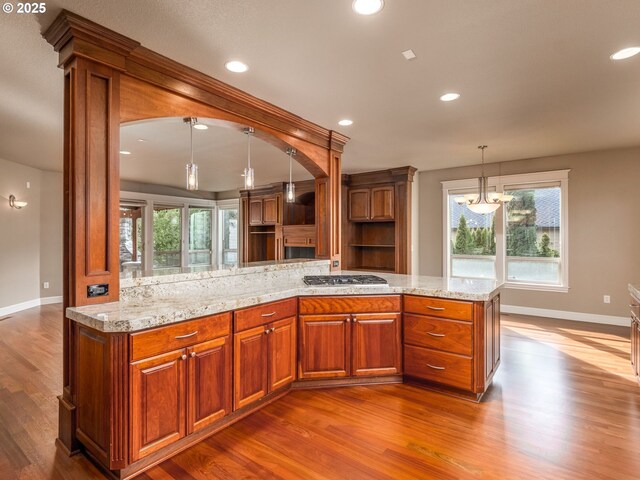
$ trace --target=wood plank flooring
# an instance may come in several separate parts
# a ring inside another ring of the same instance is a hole
[[[589,479],[640,479],[640,387],[630,374],[628,329],[520,316],[503,316],[503,360],[493,386],[479,405],[404,385],[360,387],[294,392],[192,448],[138,476],[142,480],[193,479]],[[0,479],[76,479],[105,478],[81,455],[69,458],[55,451],[54,441],[57,431],[57,399],[61,383],[61,306],[51,305],[20,312],[0,322]]]

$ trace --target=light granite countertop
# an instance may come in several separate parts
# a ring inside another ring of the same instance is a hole
[[[67,309],[66,314],[72,320],[103,332],[131,332],[237,309],[297,296],[333,295],[392,294],[407,294],[473,301],[484,301],[492,297],[500,287],[495,281],[482,279],[446,278],[412,275],[390,274],[375,272],[352,272],[342,271],[335,274],[361,274],[370,273],[385,278],[389,285],[309,286],[304,284],[300,275],[296,277],[292,270],[292,278],[280,277],[272,281],[265,280],[263,275],[260,281],[244,281],[240,287],[235,286],[231,292],[215,288],[200,288],[190,291],[188,295],[171,293],[172,288],[166,288],[167,292],[159,295],[131,297],[123,301]],[[210,282],[224,282],[224,279],[211,278]],[[328,268],[328,262],[323,260],[324,264]]]
[[[634,297],[640,301],[640,284],[629,284],[629,291]]]

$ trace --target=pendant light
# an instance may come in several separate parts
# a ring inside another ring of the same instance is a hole
[[[187,190],[198,190],[198,166],[193,161],[194,154],[193,153],[193,127],[197,122],[197,118],[193,117],[184,117],[183,119],[184,123],[188,123],[190,130],[190,143],[191,153],[190,162],[186,166],[186,186]]]
[[[481,177],[478,178],[478,194],[469,194],[453,199],[460,205],[466,204],[469,210],[475,213],[482,214],[487,214],[495,211],[504,203],[508,202],[514,197],[497,192],[487,192],[488,186],[488,181],[484,174],[484,150],[488,147],[485,145],[481,145],[477,147],[482,151],[482,158]]]
[[[251,137],[254,133],[254,127],[248,127],[244,129],[244,132],[247,136],[247,166],[244,170],[244,187],[246,190],[250,190],[254,188],[255,184],[254,174],[254,170],[251,166]]]
[[[289,182],[286,186],[286,190],[285,197],[287,203],[295,203],[295,185],[292,180],[292,157],[296,155],[297,151],[293,148],[289,148],[285,151],[289,156]]]

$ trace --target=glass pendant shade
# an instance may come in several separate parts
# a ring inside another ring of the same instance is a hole
[[[249,190],[254,188],[255,185],[254,180],[254,169],[250,167],[248,167],[244,169],[244,188]]]
[[[295,184],[290,182],[286,186],[286,202],[290,203],[294,203],[295,201]]]

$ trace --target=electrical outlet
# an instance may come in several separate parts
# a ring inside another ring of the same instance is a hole
[[[49,287],[49,282],[44,282],[43,284],[43,288],[46,289],[50,288]]]
[[[604,296],[603,300],[605,304],[610,304],[611,302],[611,297],[608,295],[604,295]]]
[[[31,184],[28,180],[26,183],[26,188],[29,189],[30,189],[31,185]]]

